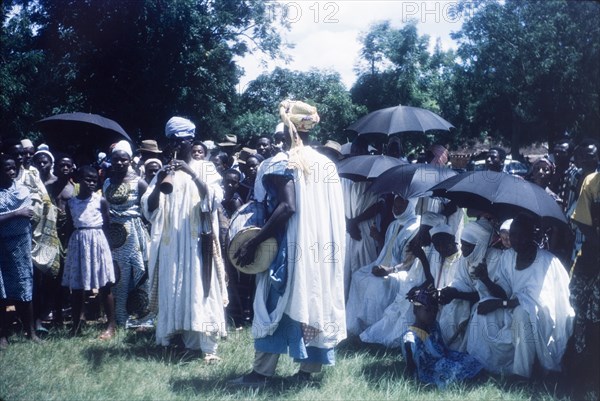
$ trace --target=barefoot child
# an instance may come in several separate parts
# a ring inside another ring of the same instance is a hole
[[[403,343],[402,352],[407,365],[407,369],[421,382],[434,384],[439,388],[443,388],[451,383],[475,377],[484,367],[469,354],[453,351],[447,348],[443,341],[439,325],[436,320],[438,309],[438,301],[433,291],[420,289],[407,295],[414,308],[415,321],[402,336]]]
[[[111,253],[105,233],[109,225],[108,203],[99,193],[95,192],[98,181],[98,172],[90,166],[83,166],[78,173],[80,189],[78,195],[68,200],[67,207],[67,217],[74,229],[69,240],[62,285],[70,288],[72,292],[72,307],[73,325],[72,332],[75,336],[80,330],[80,323],[81,313],[84,303],[84,291],[99,289],[100,296],[104,307],[108,323],[107,329],[101,334],[100,339],[108,339],[114,335],[116,326],[114,308],[114,301],[110,287],[115,281],[115,276]]]

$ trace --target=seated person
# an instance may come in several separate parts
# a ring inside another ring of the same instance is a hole
[[[382,318],[364,331],[360,336],[362,341],[370,343],[376,343],[391,347],[398,347],[402,344],[400,335],[414,319],[410,305],[406,298],[406,294],[411,294],[420,289],[439,289],[445,287],[453,278],[460,255],[452,230],[446,223],[431,223],[431,217],[426,213],[422,218],[422,226],[430,222],[433,228],[427,229],[414,239],[411,243],[411,250],[417,259],[404,279],[399,282],[397,294],[393,303],[385,310]],[[429,241],[434,246],[426,250],[422,248],[429,245]],[[431,214],[435,216],[441,215]]]
[[[510,240],[512,248],[504,252],[500,261],[500,276],[499,284],[506,290],[507,299],[496,298],[480,302],[477,309],[478,314],[485,315],[503,309],[512,310],[512,344],[514,348],[514,356],[512,374],[528,378],[532,376],[534,363],[537,359],[542,369],[547,370],[560,371],[560,363],[573,330],[574,311],[569,302],[569,277],[561,262],[549,252],[538,247],[534,240],[535,224],[533,217],[526,214],[519,214],[513,221],[510,228]]]
[[[483,262],[495,269],[502,251],[489,247],[493,232],[493,228],[488,224],[482,224],[478,221],[469,223],[465,227],[461,236],[461,250],[462,256],[459,261],[456,272],[449,285],[439,290],[439,302],[442,306],[438,319],[442,330],[443,338],[448,347],[454,350],[463,352],[467,352],[466,335],[466,329],[471,317],[473,304],[479,300],[480,296],[484,297],[488,294],[486,285],[474,276],[474,272]]]
[[[348,332],[357,335],[364,331],[367,327],[381,319],[386,308],[394,301],[397,291],[397,285],[393,282],[406,276],[406,272],[414,260],[414,256],[407,245],[416,235],[419,229],[420,218],[415,213],[415,200],[406,200],[396,194],[393,206],[394,221],[388,226],[382,248],[377,259],[372,263],[365,265],[354,273],[351,281],[349,295],[346,306],[346,323]],[[372,237],[377,229],[372,225]]]
[[[479,362],[468,354],[449,350],[445,345],[436,318],[438,311],[438,304],[434,291],[425,289],[418,289],[410,295],[409,300],[413,305],[413,310],[415,317],[414,323],[402,334],[402,353],[407,365],[407,370],[418,380],[425,383],[434,384],[439,388],[443,388],[451,383],[473,378],[479,374],[483,367]]]

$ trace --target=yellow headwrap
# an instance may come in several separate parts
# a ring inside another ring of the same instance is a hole
[[[283,123],[288,126],[291,142],[289,159],[291,168],[296,168],[301,169],[307,179],[309,172],[309,167],[303,152],[304,147],[302,140],[298,134],[298,131],[307,132],[311,130],[320,120],[316,107],[300,101],[293,101],[288,99],[281,102],[279,106],[280,117]]]

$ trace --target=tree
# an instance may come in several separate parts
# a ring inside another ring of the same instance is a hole
[[[171,115],[186,115],[196,122],[201,137],[214,136],[229,128],[233,119],[232,110],[236,95],[235,88],[241,73],[233,59],[252,51],[262,51],[270,57],[281,56],[283,47],[276,29],[276,13],[271,10],[278,5],[256,0],[184,0],[178,1],[146,0],[105,0],[101,1],[61,0],[40,0],[36,2],[16,2],[31,12],[36,28],[24,50],[40,53],[42,61],[37,73],[41,82],[29,78],[25,84],[30,95],[35,90],[34,112],[22,119],[22,126],[30,125],[36,119],[61,111],[84,111],[97,113],[115,119],[136,139],[143,137],[161,137],[162,128]]]
[[[274,71],[261,75],[249,84],[247,90],[242,94],[238,116],[236,120],[236,132],[244,138],[260,135],[266,135],[271,136],[278,120],[278,106],[281,101],[287,98],[304,101],[317,107],[320,116],[321,122],[312,133],[315,140],[322,142],[327,139],[332,139],[344,144],[347,140],[343,132],[345,128],[367,111],[353,103],[348,92],[345,88],[338,73],[327,71],[321,71],[314,69],[308,72],[291,71],[277,67]],[[252,121],[260,132],[247,131],[245,127],[252,126],[248,121]],[[269,126],[257,125],[257,121],[274,123]],[[264,115],[275,116],[274,120]]]
[[[538,141],[554,141],[567,130],[578,133],[597,127],[600,120],[598,100],[600,71],[598,63],[600,56],[600,5],[591,2],[543,1],[524,1],[508,0],[504,3],[482,2],[476,4],[476,10],[455,37],[460,43],[458,54],[462,60],[463,80],[458,86],[471,102],[467,117],[470,122],[471,132],[486,131],[492,136],[511,145],[513,154],[518,154],[519,147]]]

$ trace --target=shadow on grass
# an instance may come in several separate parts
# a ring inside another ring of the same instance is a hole
[[[289,377],[274,377],[268,383],[261,387],[237,386],[228,385],[228,381],[234,379],[239,376],[235,376],[224,378],[220,375],[218,379],[210,380],[197,378],[172,380],[171,385],[172,391],[182,395],[187,394],[192,395],[204,394],[208,391],[212,391],[240,396],[245,399],[247,397],[243,395],[250,393],[255,394],[261,393],[261,395],[268,397],[285,398],[286,396],[295,394],[300,390],[306,388],[312,388],[317,389],[321,388],[322,384],[321,380],[317,380],[308,382],[299,382]]]
[[[91,365],[93,370],[99,369],[104,363],[112,358],[117,357],[123,358],[128,360],[137,359],[160,362],[167,364],[173,364],[191,362],[202,358],[203,352],[186,349],[178,342],[170,346],[160,346],[155,344],[154,339],[154,331],[146,332],[128,332],[123,342],[123,346],[117,345],[111,348],[110,343],[101,345],[91,346],[83,351],[85,357]]]
[[[364,352],[374,357],[384,357],[390,354],[397,354],[396,350],[388,348],[382,345],[362,342],[358,336],[352,336],[343,341],[335,348],[335,353],[341,357],[352,356],[359,352]]]

